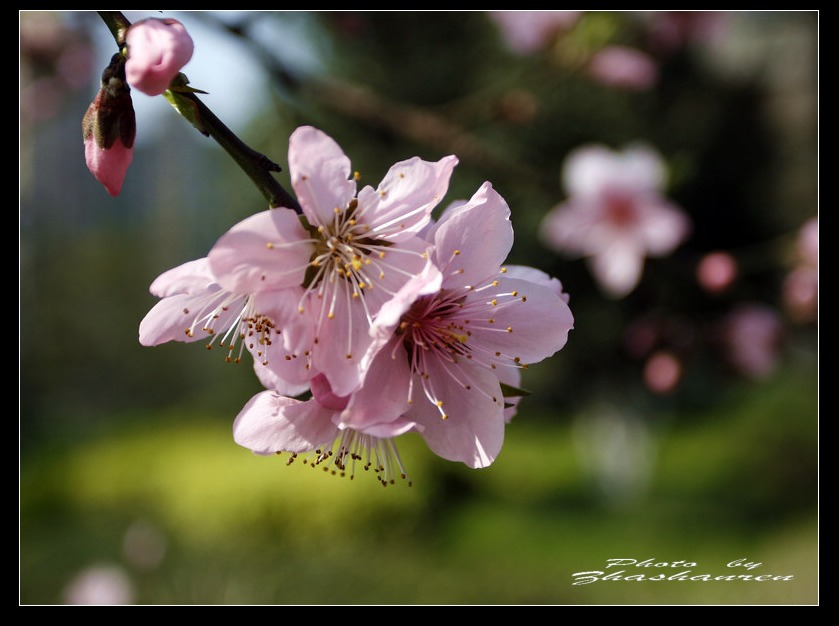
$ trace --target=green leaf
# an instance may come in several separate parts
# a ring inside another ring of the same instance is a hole
[[[512,397],[525,397],[531,394],[531,391],[526,390],[502,383],[501,382],[501,386],[503,397],[507,398]]]
[[[209,135],[209,133],[204,127],[195,102],[184,95],[180,87],[177,91],[170,89],[164,92],[164,96],[180,115],[187,119],[198,131],[205,135]]]

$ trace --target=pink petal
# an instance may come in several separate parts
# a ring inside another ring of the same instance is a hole
[[[533,267],[516,265],[507,265],[505,277],[520,279],[545,286],[549,288],[561,298],[564,302],[569,303],[570,297],[568,293],[564,292],[564,288],[559,280],[543,271]]]
[[[598,254],[589,258],[589,264],[596,279],[607,295],[615,299],[623,298],[635,288],[640,280],[644,263],[644,252],[636,241],[616,241],[612,246]]]
[[[429,373],[438,397],[442,400],[447,419],[442,419],[437,407],[418,392],[418,397],[405,417],[413,420],[423,427],[422,435],[432,452],[445,459],[462,462],[473,468],[487,467],[492,463],[502,448],[505,422],[504,418],[503,399],[498,378],[489,370],[464,364],[458,371],[459,376],[472,386],[468,390],[451,375],[441,362],[429,366]],[[420,388],[421,383],[415,381],[415,386]]]
[[[331,222],[334,217],[334,208],[344,211],[355,194],[357,184],[351,178],[351,163],[338,144],[330,137],[321,131],[310,126],[296,128],[289,140],[288,160],[292,186],[307,218],[315,226]]]
[[[435,233],[435,260],[443,275],[443,286],[447,289],[479,284],[497,273],[512,247],[513,241],[513,231],[510,219],[510,210],[505,200],[486,182],[467,203],[444,215],[441,219]]]
[[[417,233],[428,223],[432,210],[440,203],[447,192],[452,171],[459,161],[455,156],[448,156],[436,162],[424,161],[417,157],[393,165],[377,188],[365,187],[358,195],[359,210],[358,219],[371,226],[370,237],[392,241],[401,241]]]
[[[195,321],[221,307],[222,303],[230,300],[230,295],[216,286],[203,292],[173,295],[163,298],[151,309],[140,323],[139,332],[139,342],[145,346],[154,346],[170,341],[191,342],[208,339],[210,335],[202,330],[202,326],[195,328],[191,336],[187,331],[195,325]],[[240,298],[224,310],[215,321],[215,328],[229,328],[241,310],[245,298]]]
[[[304,290],[298,287],[276,291],[260,292],[251,297],[253,310],[271,321],[273,327],[269,337],[270,343],[249,337],[245,338],[246,346],[256,360],[263,363],[287,384],[298,385],[307,383],[315,374],[311,367],[310,355],[313,347],[314,335],[314,326],[312,318],[307,312],[301,313],[298,308]],[[264,385],[269,388],[275,388],[270,385]]]
[[[161,298],[182,293],[193,293],[204,291],[217,284],[209,266],[208,258],[204,257],[184,263],[161,274],[150,286],[150,293]]]
[[[382,439],[393,438],[411,431],[422,432],[422,427],[414,422],[403,418],[399,418],[391,422],[376,424],[366,427],[363,433],[369,435]]]
[[[574,199],[556,206],[546,214],[540,226],[540,237],[545,244],[552,249],[570,256],[583,256],[590,253],[589,234],[598,225],[599,217],[597,205],[590,202]]]
[[[334,412],[322,407],[314,400],[304,402],[283,396],[274,391],[263,391],[254,396],[245,406],[234,421],[233,430],[234,439],[237,444],[250,449],[256,454],[269,455],[282,451],[296,453],[310,451],[325,443],[333,441],[338,430],[332,422]]]
[[[478,293],[472,292],[467,297],[467,308],[474,310],[473,302],[481,302],[491,298],[497,300],[497,306],[487,305],[484,310],[491,324],[475,316],[470,325],[471,333],[468,343],[491,353],[496,352],[518,358],[521,364],[532,364],[551,356],[566,345],[569,332],[574,326],[574,318],[566,301],[551,287],[518,279],[499,277],[497,288],[492,292],[482,290]],[[505,298],[502,294],[514,293],[518,294],[513,298]]]
[[[302,226],[296,213],[292,209],[274,208],[249,217],[235,225],[217,241],[208,256],[212,272],[223,287],[235,293],[251,293],[297,286],[302,283],[309,260],[314,249],[313,244],[307,243],[308,235]]]
[[[364,432],[373,424],[388,423],[392,422],[409,409],[409,388],[412,375],[404,348],[392,342],[378,352],[365,375],[363,386],[353,394],[346,410],[341,414],[340,425]]]
[[[254,371],[261,384],[267,389],[274,390],[279,394],[284,396],[295,397],[309,391],[309,386],[308,379],[301,383],[294,383],[285,378],[279,376],[276,372],[264,365],[261,360],[254,359],[253,363]]]
[[[664,198],[654,198],[647,204],[640,207],[641,219],[638,228],[641,232],[648,256],[664,256],[669,254],[689,236],[691,229],[691,222],[687,215],[678,207],[669,203]]]
[[[570,197],[601,198],[608,192],[622,191],[632,195],[639,192],[660,190],[664,184],[665,174],[664,164],[657,152],[645,144],[636,142],[620,152],[598,144],[587,145],[576,149],[569,154],[563,167],[563,184]]]
[[[330,319],[325,316],[317,327],[315,343],[312,352],[314,367],[326,376],[335,393],[340,396],[346,396],[353,392],[361,383],[360,363],[372,341],[369,332],[369,324],[363,307],[354,305],[343,293],[339,293],[333,309],[334,317]]]

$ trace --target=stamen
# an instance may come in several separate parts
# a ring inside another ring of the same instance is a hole
[[[312,451],[303,459],[303,464],[309,464],[313,468],[321,467],[324,472],[334,476],[346,477],[348,474],[350,481],[354,479],[357,465],[368,471],[372,469],[377,480],[384,486],[395,484],[397,478],[407,481],[409,488],[413,484],[407,473],[395,443],[391,438],[379,438],[347,428],[341,431],[332,442],[327,445]],[[291,464],[297,455],[293,454],[287,465]]]

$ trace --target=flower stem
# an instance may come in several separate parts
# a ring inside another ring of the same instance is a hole
[[[281,171],[281,167],[263,154],[249,147],[218,118],[198,97],[194,91],[187,86],[182,74],[173,81],[173,85],[166,95],[177,111],[188,120],[203,134],[212,138],[228,153],[251,180],[266,199],[270,207],[286,207],[295,210],[298,214],[302,214],[302,210],[296,199],[285,190],[271,173]],[[124,46],[126,33],[131,24],[120,11],[99,11],[99,15],[108,27],[120,49]]]

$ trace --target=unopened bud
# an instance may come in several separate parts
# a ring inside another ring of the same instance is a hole
[[[135,115],[128,85],[125,81],[124,63],[119,53],[112,58],[111,64],[103,71],[100,90],[83,117],[82,125],[86,164],[98,181],[103,184],[110,195],[117,196],[120,191],[128,168],[133,159],[133,147],[136,130]]]
[[[128,54],[125,69],[128,83],[145,94],[153,96],[163,94],[169,87],[171,82],[180,72],[181,68],[189,62],[193,54],[194,46],[192,39],[181,22],[170,18],[164,19],[150,18],[135,23],[127,30],[126,39]]]

